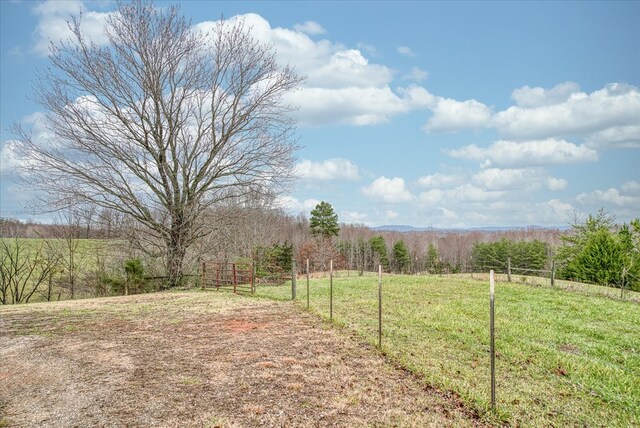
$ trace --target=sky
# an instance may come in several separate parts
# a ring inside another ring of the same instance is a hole
[[[301,149],[296,153],[296,186],[276,200],[288,213],[307,213],[321,200],[332,204],[342,222],[375,226],[395,224],[420,227],[463,228],[499,226],[564,226],[603,207],[621,223],[640,216],[640,2],[423,2],[383,1],[225,2],[189,1],[180,5],[196,30],[212,21],[242,17],[257,39],[274,47],[279,63],[290,65],[307,78],[303,86],[286,99],[299,108],[294,114]],[[69,37],[65,21],[82,9],[84,30],[95,43],[104,43],[103,28],[106,16],[115,8],[114,2],[48,1],[0,1],[0,217],[39,218],[27,209],[30,196],[15,179],[17,137],[9,129],[17,122],[39,134],[47,134],[38,121],[42,108],[32,101],[32,86],[37,70],[47,67],[48,44]]]

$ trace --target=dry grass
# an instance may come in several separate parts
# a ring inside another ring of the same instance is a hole
[[[483,423],[462,405],[457,397],[426,387],[411,374],[392,367],[372,349],[362,345],[346,333],[329,328],[315,317],[288,303],[244,298],[229,294],[186,292],[42,304],[0,308],[0,419],[8,426],[43,427],[94,426],[232,427],[381,426],[415,427],[442,426],[479,426]]]

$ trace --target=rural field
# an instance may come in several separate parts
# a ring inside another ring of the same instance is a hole
[[[601,295],[603,287],[564,283],[558,288],[502,283],[496,285],[496,394],[499,420],[513,426],[598,426],[619,427],[640,426],[640,310],[637,293],[633,293],[624,301]],[[475,412],[486,416],[490,403],[489,305],[488,280],[443,276],[415,276],[385,275],[383,281],[383,352],[393,362],[407,368],[431,385],[444,391],[454,392]],[[377,344],[377,277],[340,277],[333,280],[333,320],[370,344]],[[311,279],[309,298],[312,312],[329,318],[329,278]],[[290,299],[290,287],[258,287],[258,295],[278,299]],[[298,301],[306,307],[306,282],[302,278],[298,283]]]
[[[456,394],[442,392],[427,385],[423,379],[392,365],[372,347],[364,345],[350,331],[334,328],[293,303],[234,295],[230,293],[189,291],[9,306],[0,307],[0,427],[130,427],[135,426],[184,427],[319,427],[397,426],[401,427],[486,426],[490,423],[470,410]]]

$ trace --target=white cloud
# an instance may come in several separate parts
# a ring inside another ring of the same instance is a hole
[[[49,42],[57,43],[62,40],[65,41],[72,37],[72,33],[70,30],[67,22],[70,21],[71,16],[78,16],[82,10],[82,21],[81,26],[84,36],[89,40],[98,44],[104,44],[108,40],[104,32],[107,17],[109,16],[109,12],[99,12],[87,10],[83,2],[74,0],[66,1],[50,0],[38,4],[32,8],[32,12],[38,17],[38,23],[34,32],[34,44],[33,48],[35,52],[41,55],[47,55],[49,52]]]
[[[595,133],[586,138],[585,145],[592,148],[640,148],[640,124],[634,125],[614,127],[602,130]]]
[[[536,184],[540,180],[539,176],[544,173],[538,169],[508,169],[488,168],[481,171],[474,175],[473,180],[484,188],[490,190],[509,190],[520,189]]]
[[[455,199],[449,194],[445,193],[438,202],[433,203],[421,197],[417,205],[414,218],[418,221],[422,219],[429,219],[429,225],[437,227],[454,227],[501,226],[548,225],[567,225],[576,209],[570,203],[555,199],[539,201],[528,199],[514,201],[505,199],[505,195],[497,192],[484,192],[476,188],[475,190],[467,189],[472,198],[461,198]],[[459,196],[465,194],[459,192]]]
[[[470,145],[460,149],[447,151],[450,156],[457,158],[481,161],[486,166],[504,166],[508,167],[519,166],[541,166],[555,164],[563,164],[589,162],[598,161],[598,155],[596,151],[582,145],[576,145],[563,140],[550,138],[545,140],[520,142],[508,141],[498,141],[486,148]]]
[[[228,19],[229,23],[244,22],[245,28],[250,28],[251,34],[255,39],[267,44],[271,44],[277,51],[277,59],[282,65],[291,64],[295,66],[297,71],[304,74],[326,64],[332,55],[343,48],[326,40],[314,41],[306,34],[302,32],[279,27],[272,28],[268,21],[254,12],[242,15],[237,15]],[[203,21],[194,26],[195,30],[205,33],[211,33],[217,25],[217,21]]]
[[[416,55],[409,47],[405,46],[401,46],[397,48],[397,52],[401,54],[406,56],[415,57]]]
[[[275,204],[276,206],[285,210],[291,213],[297,214],[302,213],[308,214],[314,207],[322,201],[312,198],[301,201],[294,197],[290,196],[280,196],[276,199]]]
[[[2,147],[0,149],[0,175],[6,175],[15,173],[15,168],[19,167],[21,162],[20,161],[17,154],[17,145],[20,144],[19,141],[13,140],[9,140],[2,143]]]
[[[576,200],[583,204],[595,205],[602,204],[607,205],[611,204],[620,207],[629,207],[633,206],[637,208],[640,213],[640,197],[636,195],[627,195],[614,188],[610,188],[606,190],[595,190],[591,192],[583,192],[576,197]]]
[[[560,190],[566,187],[568,183],[566,180],[548,176],[548,174],[541,168],[506,169],[490,168],[486,168],[475,174],[472,178],[473,182],[488,190],[512,190],[516,191],[537,190],[542,188],[543,186],[550,190]]]
[[[473,184],[467,183],[447,191],[445,194],[448,199],[452,199],[459,202],[487,202],[497,200],[503,197],[505,193],[504,191],[488,190]]]
[[[527,222],[523,224],[537,225],[550,225],[565,226],[571,221],[577,209],[571,203],[554,198],[547,201],[537,202],[525,204],[518,210],[518,215]]]
[[[296,175],[303,179],[314,181],[331,181],[344,180],[351,181],[358,180],[359,176],[359,171],[358,167],[346,159],[338,158],[334,158],[319,162],[314,162],[310,160],[303,160],[295,166],[295,171]]]
[[[375,180],[368,186],[361,188],[364,195],[373,200],[386,203],[398,203],[407,202],[413,200],[414,198],[410,191],[406,188],[404,179],[396,177],[394,178],[387,178],[383,176]]]
[[[4,175],[16,173],[22,167],[28,166],[28,160],[21,158],[19,154],[20,150],[19,148],[22,142],[17,140],[8,140],[3,142],[0,151],[0,174]],[[34,142],[41,146],[51,146],[54,142],[51,132],[45,127],[44,118],[44,114],[40,112],[36,112],[22,118],[21,122],[29,132]]]
[[[446,221],[449,222],[457,221],[459,218],[458,214],[454,211],[443,207],[437,207],[437,209],[441,214],[441,218]]]
[[[368,217],[368,214],[355,211],[343,211],[340,220],[345,223],[364,223],[366,218]]]
[[[399,215],[399,213],[395,211],[391,210],[386,210],[385,213],[386,218],[389,220],[391,220],[397,218]]]
[[[489,190],[470,183],[466,183],[450,189],[433,189],[420,193],[418,199],[421,206],[442,206],[457,207],[461,204],[478,203],[487,203],[499,200],[504,197],[505,193],[504,191]]]
[[[552,177],[548,177],[546,181],[546,185],[548,189],[552,191],[556,191],[561,190],[567,187],[568,183],[566,179],[560,179]]]
[[[640,194],[640,182],[633,180],[628,182],[627,182],[622,185],[622,189],[625,193],[632,194]]]
[[[453,174],[452,175],[437,173],[429,175],[418,178],[418,183],[420,187],[427,188],[435,188],[453,186],[461,184],[465,181],[465,177],[461,175],[457,175]]]
[[[584,138],[585,146],[592,148],[640,148],[640,91],[638,87],[620,83],[612,83],[589,94],[582,92],[577,84],[572,82],[566,82],[549,89],[525,86],[511,92],[516,105],[494,114],[492,108],[474,99],[460,101],[436,96],[436,102],[430,108],[433,114],[422,128],[425,132],[454,132],[466,129],[494,128],[503,139],[514,141],[525,141],[551,139],[562,139],[572,136]]]
[[[301,24],[295,24],[294,27],[295,30],[309,35],[318,35],[325,34],[326,30],[318,23],[313,21],[307,21]]]
[[[293,115],[301,124],[309,126],[317,126],[337,123],[362,126],[363,125],[373,125],[388,122],[391,117],[417,109],[424,108],[432,104],[434,97],[423,88],[414,86],[398,89],[398,93],[393,92],[389,87],[384,87],[371,87],[363,88],[353,87],[338,89],[314,88],[305,88],[289,95],[286,100],[292,104],[302,106],[300,110]]]
[[[572,94],[579,92],[579,84],[572,82],[565,82],[550,89],[546,89],[539,87],[532,88],[528,86],[516,89],[512,93],[511,98],[516,101],[517,105],[524,108],[533,108],[558,104],[562,103],[568,100]]]
[[[590,192],[585,192],[581,193],[575,198],[577,204],[581,207],[584,212],[594,213],[600,208],[604,206],[607,211],[616,216],[617,221],[628,221],[638,217],[640,212],[640,183],[634,180],[624,183],[620,189],[614,188],[610,188],[603,190],[597,189]]]
[[[419,68],[420,67],[413,66],[409,72],[403,76],[403,79],[415,81],[415,82],[419,83],[427,79],[429,75],[428,72],[425,71]]]
[[[337,51],[330,57],[326,63],[308,72],[308,86],[322,88],[380,87],[385,85],[393,80],[393,75],[391,70],[385,66],[376,64],[370,64],[360,51],[355,49],[350,49]]]
[[[445,193],[442,189],[432,189],[425,192],[421,192],[418,198],[421,203],[427,205],[435,205],[440,203],[444,199]]]
[[[429,118],[423,129],[426,132],[453,132],[465,129],[479,129],[489,125],[492,117],[492,109],[474,99],[463,101],[459,101],[452,99],[447,99],[439,98],[437,103],[433,109],[433,116]]]
[[[514,98],[523,105],[513,106],[496,114],[493,119],[493,124],[503,138],[527,140],[553,137],[558,138],[571,135],[585,136],[601,133],[611,128],[634,126],[638,126],[640,115],[640,92],[637,87],[618,83],[614,83],[591,93],[575,92],[576,87],[571,84],[560,85],[547,92],[538,88],[524,88],[514,91]]]
[[[251,34],[260,41],[272,44],[277,52],[277,58],[280,63],[293,65],[298,73],[306,75],[307,79],[303,87],[298,91],[287,96],[285,101],[300,108],[294,115],[301,125],[316,126],[336,124],[361,125],[374,125],[388,122],[393,116],[419,109],[424,109],[432,105],[435,99],[426,89],[416,86],[392,89],[390,85],[394,78],[394,70],[384,65],[372,63],[362,53],[370,50],[370,46],[360,44],[360,49],[352,49],[325,39],[314,41],[303,31],[278,27],[272,28],[268,21],[256,14],[246,14],[232,17],[230,21],[244,20],[246,26],[251,27]],[[215,26],[215,22],[209,21],[197,24],[195,28],[204,32],[209,31]]]

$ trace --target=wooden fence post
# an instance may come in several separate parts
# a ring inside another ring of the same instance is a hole
[[[236,292],[237,276],[236,265],[235,263],[232,264],[233,279],[233,283],[234,295]]]
[[[201,265],[201,290],[205,290],[205,285],[206,267],[206,262],[203,261]]]
[[[255,292],[255,278],[256,270],[255,261],[252,261],[251,270],[251,293],[254,294]]]
[[[291,272],[292,276],[292,300],[296,300],[297,288],[297,276],[296,261],[292,259],[292,268]]]
[[[508,282],[511,282],[511,257],[508,257],[507,264],[507,274]]]
[[[553,287],[555,284],[555,268],[556,270],[555,263],[555,259],[552,260],[551,273],[551,286]]]

